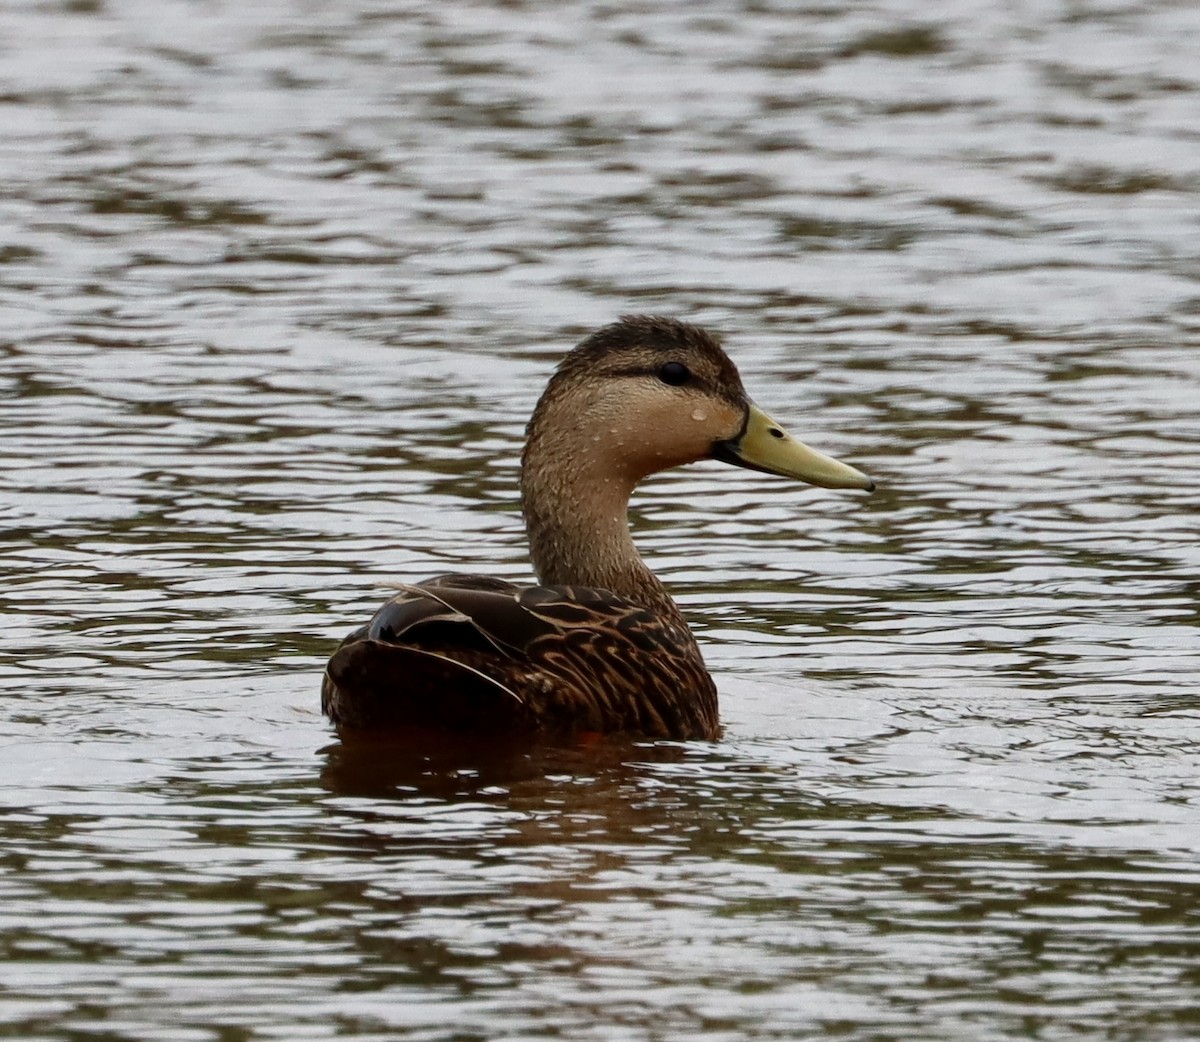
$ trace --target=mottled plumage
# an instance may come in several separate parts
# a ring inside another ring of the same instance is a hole
[[[322,709],[339,724],[354,729],[413,726],[446,728],[450,730],[631,732],[654,737],[707,737],[717,733],[717,693],[690,632],[678,619],[660,617],[646,607],[606,591],[571,586],[519,587],[482,576],[450,575],[406,588],[385,604],[367,626],[348,637],[328,663]]]
[[[555,372],[530,421],[522,464],[522,504],[534,567],[543,585],[522,588],[484,575],[447,575],[402,588],[367,624],[347,637],[328,662],[322,688],[322,709],[344,733],[430,728],[449,732],[518,733],[623,732],[660,738],[714,738],[719,732],[716,689],[687,624],[663,585],[642,562],[630,538],[626,517],[629,496],[640,479],[655,471],[709,457],[832,487],[873,488],[865,476],[794,441],[747,399],[735,366],[712,337],[698,328],[665,318],[634,316],[599,330],[568,355]]]

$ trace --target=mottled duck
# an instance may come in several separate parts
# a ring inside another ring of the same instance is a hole
[[[717,691],[689,627],[667,590],[641,559],[630,536],[626,508],[636,484],[654,472],[704,459],[715,459],[829,488],[874,489],[866,475],[795,440],[747,398],[737,369],[713,336],[694,326],[662,317],[630,316],[593,333],[562,360],[533,412],[522,457],[521,500],[533,566],[540,585],[520,587],[492,577],[464,574],[442,576],[400,589],[364,627],[347,636],[328,662],[322,689],[322,708],[343,734],[429,729],[484,734],[615,732],[662,738],[715,738],[719,732]]]

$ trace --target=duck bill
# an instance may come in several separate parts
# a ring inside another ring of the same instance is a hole
[[[875,490],[874,482],[858,470],[811,448],[793,438],[765,412],[750,402],[745,424],[741,433],[730,440],[714,443],[712,458],[746,468],[793,478],[824,488]]]

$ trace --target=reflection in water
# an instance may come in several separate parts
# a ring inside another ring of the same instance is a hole
[[[592,736],[570,742],[534,741],[527,736],[501,738],[460,734],[449,736],[435,732],[407,734],[392,733],[377,740],[361,736],[348,741],[337,741],[322,750],[326,762],[320,776],[322,786],[337,794],[392,799],[411,793],[452,799],[476,797],[481,791],[507,795],[512,786],[530,781],[579,776],[583,782],[595,772],[633,771],[641,760],[656,763],[680,760],[684,746],[671,743],[650,743]]]
[[[0,667],[5,703],[0,777],[0,1033],[29,1039],[526,1038],[1178,1039],[1197,1035],[1197,724],[1200,435],[1194,247],[1197,12],[1165,1],[1083,9],[955,3],[937,13],[909,4],[797,11],[793,5],[440,5],[180,5],[114,0],[2,7],[0,295]],[[690,613],[722,689],[725,739],[715,744],[456,750],[345,747],[317,714],[317,675],[334,641],[378,604],[388,581],[477,568],[527,578],[514,472],[524,419],[561,350],[626,311],[670,312],[726,331],[738,364],[771,414],[882,479],[869,504],[703,466],[655,479],[634,503],[638,542]]]
[[[900,808],[849,788],[839,798],[803,763],[791,770],[737,745],[726,750],[642,747],[619,756],[564,749],[526,762],[393,793],[313,789],[300,756],[290,763],[175,762],[169,799],[156,784],[129,784],[123,812],[70,809],[67,828],[27,822],[27,843],[54,853],[30,858],[22,874],[38,874],[40,918],[30,919],[30,898],[10,893],[7,949],[19,988],[53,1014],[63,982],[79,994],[105,991],[108,1015],[117,1022],[163,1022],[171,1009],[198,1032],[231,1016],[223,982],[239,981],[238,1018],[321,1017],[368,1032],[442,1032],[446,1015],[467,1035],[528,1022],[590,1037],[605,1013],[653,1031],[678,1031],[708,1012],[749,1031],[768,1008],[772,1024],[808,1031],[853,1021],[878,1034],[917,1022],[949,1035],[967,1009],[986,1018],[997,1036],[1068,1023],[1085,1033],[1100,1031],[1118,1009],[1134,1008],[1166,1037],[1189,1024],[1184,1009],[1143,1005],[1148,981],[1168,991],[1197,954],[1197,934],[1184,928],[1199,897],[1189,861],[1015,837],[978,816]],[[328,750],[328,773],[351,753]],[[98,1014],[86,1005],[72,1015],[84,1024]]]

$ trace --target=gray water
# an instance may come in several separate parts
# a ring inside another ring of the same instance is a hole
[[[140,0],[6,1],[0,27],[0,1037],[76,1040],[529,1039],[1191,1039],[1200,1033],[1200,71],[1195,3],[607,3],[412,4]],[[676,314],[722,331],[753,396],[799,436],[867,470],[882,486],[874,496],[826,492],[707,463],[652,480],[635,505],[636,538],[691,616],[723,695],[724,741],[415,759],[344,749],[318,714],[323,659],[399,581],[456,569],[529,576],[514,490],[522,425],[556,358],[589,329],[631,310]]]

